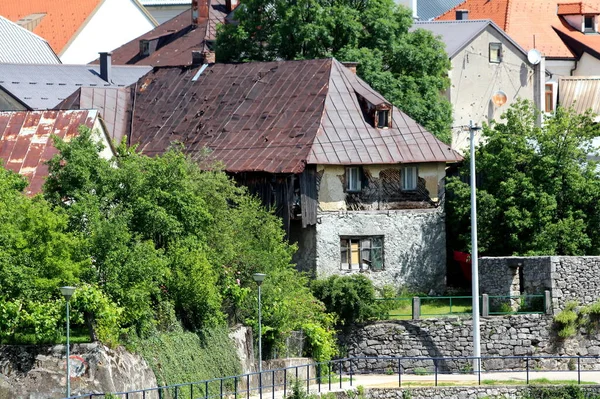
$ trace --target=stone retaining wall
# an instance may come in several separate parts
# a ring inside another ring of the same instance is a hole
[[[546,290],[551,290],[553,310],[555,314],[562,310],[566,302],[574,300],[583,305],[594,303],[600,298],[600,257],[590,256],[575,257],[561,256],[544,257],[511,257],[481,258],[479,264],[480,292],[492,295],[542,294]]]
[[[350,358],[371,357],[465,357],[472,356],[472,320],[468,318],[449,317],[440,319],[405,320],[378,322],[356,326],[340,338],[341,343],[348,350],[346,356]],[[536,314],[481,318],[481,355],[496,357],[525,356],[600,356],[600,333],[587,334],[583,330],[575,337],[565,340],[559,339],[552,327],[552,316]],[[356,372],[397,372],[398,360],[357,359],[345,364],[346,370],[352,369]],[[483,360],[483,370],[524,370],[526,365],[523,359],[498,358]],[[574,367],[573,360],[557,359],[531,360],[530,365],[531,369],[557,369],[566,370]],[[405,372],[434,371],[434,362],[422,359],[402,360],[402,367]],[[470,367],[469,361],[447,359],[438,363],[438,372],[455,372],[468,371]],[[581,361],[582,369],[600,370],[600,359],[585,359]]]

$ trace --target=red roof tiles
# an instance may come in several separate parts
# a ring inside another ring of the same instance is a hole
[[[53,134],[65,140],[69,140],[78,134],[78,130],[81,125],[93,128],[98,112],[90,109],[89,111],[32,111],[0,112],[0,157],[5,167],[26,177],[30,183],[27,189],[27,194],[32,195],[39,193],[48,174],[47,162],[58,152],[52,144],[50,137]]]

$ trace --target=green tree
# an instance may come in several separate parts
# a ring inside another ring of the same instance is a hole
[[[600,198],[600,179],[597,162],[587,156],[596,152],[591,143],[600,133],[591,113],[577,114],[572,110],[560,108],[551,116],[546,118],[542,127],[535,126],[537,116],[534,106],[527,102],[517,102],[503,116],[505,121],[483,129],[484,144],[478,147],[476,153],[476,165],[478,181],[477,196],[479,246],[482,253],[491,256],[524,255],[595,255],[600,253],[600,235],[597,227],[600,222],[600,209],[596,206]],[[450,244],[453,249],[468,249],[470,237],[470,216],[469,185],[454,177],[448,184],[449,198],[447,205]],[[468,156],[459,172],[466,182],[469,171]]]
[[[357,73],[368,83],[390,101],[446,142],[450,141],[450,128],[452,121],[451,106],[441,93],[449,87],[448,73],[450,63],[442,42],[427,31],[420,29],[409,32],[412,22],[410,10],[395,4],[392,0],[249,0],[242,3],[235,11],[236,24],[221,25],[217,39],[216,53],[218,61],[267,61],[279,59],[289,60],[334,57],[340,60],[359,62]]]

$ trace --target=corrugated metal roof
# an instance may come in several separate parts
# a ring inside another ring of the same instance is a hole
[[[210,148],[214,159],[222,161],[229,172],[258,171],[270,173],[300,173],[307,163],[340,164],[371,164],[413,162],[453,162],[463,158],[397,109],[393,109],[393,128],[377,129],[367,122],[358,102],[357,91],[379,103],[386,100],[334,59],[318,60],[219,64],[209,65],[194,82],[194,77],[200,72],[200,68],[159,68],[146,76],[137,84],[131,144],[138,144],[141,152],[151,155],[164,152],[173,141],[181,142],[186,152],[194,158],[201,155],[204,148]]]
[[[187,5],[191,5],[191,0],[140,0],[140,3],[144,6],[172,6]]]
[[[461,3],[464,0],[419,0],[417,3],[417,15],[421,21],[427,21],[437,17]]]
[[[525,50],[515,42],[499,27],[492,20],[460,20],[458,21],[443,21],[415,22],[409,30],[413,31],[418,28],[429,30],[435,35],[440,36],[446,47],[446,51],[449,57],[452,58],[489,26],[490,26],[503,36],[507,41],[511,43],[520,51],[524,54],[526,54]]]
[[[394,107],[392,111],[392,124],[391,128],[380,129],[373,126],[371,121],[366,120],[356,94],[359,93],[364,97],[363,91],[367,90],[371,92],[370,98],[379,101],[384,98],[336,60],[333,60],[328,91],[325,106],[325,111],[308,160],[308,164],[336,164],[340,165],[357,164],[383,164],[433,162],[456,162],[463,158],[447,145],[441,142],[416,122],[398,109]]]
[[[564,107],[573,107],[576,112],[580,113],[584,113],[587,109],[591,109],[596,114],[600,114],[600,76],[582,76],[580,77],[560,77],[558,81],[559,100],[559,104]]]
[[[165,23],[112,51],[113,64],[129,64],[159,66],[186,66],[192,64],[192,50],[203,50],[206,40],[216,40],[216,27],[224,22],[226,14],[225,0],[210,0],[208,20],[204,19],[199,21],[198,25],[194,26],[191,23],[191,10],[186,10]],[[140,56],[140,40],[144,39],[148,40],[160,38],[158,42],[158,48],[149,55],[144,57]]]
[[[54,109],[61,110],[88,109],[94,109],[98,110],[102,121],[106,126],[107,134],[110,140],[118,144],[126,136],[130,126],[131,121],[130,117],[131,113],[130,105],[133,94],[133,86],[125,88],[102,88],[82,87],[62,102]]]
[[[63,139],[68,140],[78,135],[78,129],[82,124],[92,129],[97,117],[97,111],[93,110],[85,111],[36,111],[0,112],[0,157],[3,161],[4,167],[25,176],[30,183],[27,189],[27,194],[32,195],[39,193],[48,174],[48,167],[46,163],[58,152],[52,144],[50,137],[53,134]]]
[[[60,64],[60,60],[49,45],[44,39],[1,16],[0,17],[0,63],[35,63]]]
[[[0,64],[0,88],[21,101],[32,109],[50,109],[54,107],[81,87],[123,87],[133,84],[142,76],[152,69],[148,66],[112,66],[111,78],[112,84],[107,83],[99,76],[99,65],[51,65],[29,64]]]

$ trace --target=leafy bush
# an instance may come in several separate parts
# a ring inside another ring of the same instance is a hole
[[[576,309],[579,304],[575,301],[567,302],[564,309],[554,317],[554,321],[557,325],[558,332],[558,336],[562,338],[567,338],[575,335],[577,330],[577,325],[578,315]]]
[[[327,311],[337,315],[341,324],[346,326],[376,318],[380,313],[381,309],[378,304],[375,297],[375,290],[371,281],[363,275],[359,274],[355,274],[350,276],[339,276],[335,275],[323,280],[316,280],[312,282],[311,288],[315,296],[324,303]]]

